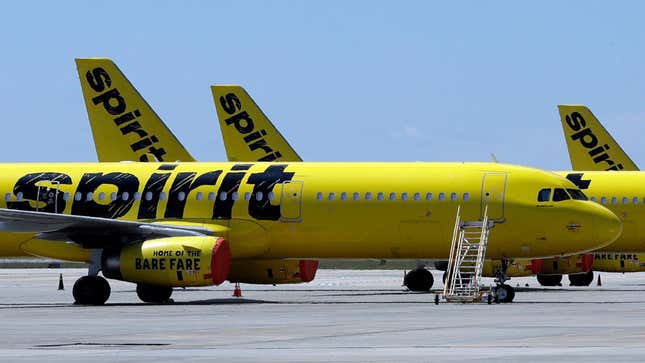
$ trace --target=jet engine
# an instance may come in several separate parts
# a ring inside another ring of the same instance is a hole
[[[231,265],[231,255],[228,242],[220,237],[200,236],[198,237],[173,237],[150,240],[113,250],[106,249],[103,253],[101,263],[103,273],[105,277],[143,284],[159,286],[180,287],[196,286],[219,285],[228,278]]]
[[[315,277],[319,262],[315,260],[295,260],[271,259],[269,260],[236,260],[232,262],[230,272],[228,278],[229,282],[235,282],[257,284],[284,284],[308,282],[312,281]]]

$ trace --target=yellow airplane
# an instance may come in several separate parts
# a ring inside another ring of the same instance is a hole
[[[593,270],[608,272],[626,272],[645,271],[645,267],[640,261],[645,261],[645,236],[643,232],[643,224],[645,196],[640,186],[642,177],[637,166],[587,107],[582,105],[558,105],[559,112],[573,170],[578,172],[560,172],[592,196],[592,200],[607,206],[611,210],[623,221],[624,229],[620,238],[612,244],[591,254],[579,256],[578,260],[586,260],[588,263],[578,263],[568,268],[557,268],[539,275],[538,280],[545,285],[559,284],[563,273],[568,273],[571,286],[588,286],[593,280]],[[557,261],[545,261],[546,267]],[[607,171],[621,171],[621,173],[611,173]]]
[[[573,182],[591,196],[591,200],[605,205],[622,219],[624,228],[622,234],[613,244],[588,254],[555,259],[536,260],[516,259],[508,271],[509,276],[525,276],[536,274],[539,283],[544,286],[561,286],[562,274],[568,274],[571,286],[587,286],[594,280],[593,270],[607,272],[628,272],[645,271],[645,242],[643,222],[645,215],[645,197],[641,185],[645,180],[636,165],[588,108],[582,105],[559,105],[558,107],[573,171],[558,172]],[[492,276],[502,261],[488,261],[484,268],[484,275]]]
[[[214,285],[233,278],[235,264],[252,266],[267,260],[323,258],[445,259],[449,252],[457,206],[461,205],[463,220],[479,220],[487,207],[489,219],[496,222],[488,243],[487,255],[494,259],[552,257],[589,251],[611,243],[623,230],[619,219],[605,207],[589,201],[567,178],[536,169],[495,163],[364,163],[245,162],[227,163],[165,162],[136,163],[86,163],[0,164],[0,229],[3,241],[19,241],[18,247],[31,255],[90,262],[89,274],[75,282],[73,296],[81,304],[103,304],[109,297],[109,283],[97,274],[136,283],[138,296],[145,302],[168,301],[173,287]],[[147,129],[142,131],[141,110],[130,106],[105,69],[92,69],[84,74],[93,93],[90,101],[110,116],[106,120],[115,124],[131,149],[147,159],[165,160],[165,141]],[[245,136],[253,136],[252,121],[233,98],[224,96],[216,101],[226,106],[228,116],[224,121]],[[572,195],[569,199],[540,201],[540,196],[548,193]],[[267,157],[277,156],[279,150],[260,147]]]

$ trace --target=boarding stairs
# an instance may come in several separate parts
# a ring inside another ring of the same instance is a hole
[[[484,208],[483,219],[475,221],[461,221],[461,206],[458,206],[447,269],[447,274],[443,294],[444,299],[449,302],[474,302],[481,301],[484,293],[480,289],[480,285],[489,233],[495,222],[488,220],[488,205]]]

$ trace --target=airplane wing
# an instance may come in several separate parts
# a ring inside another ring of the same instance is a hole
[[[97,217],[61,214],[0,208],[0,231],[9,232],[23,232],[38,233],[37,238],[46,240],[65,241],[73,241],[87,248],[99,248],[127,244],[155,238],[186,236],[204,236],[213,235],[215,231],[199,225],[178,225],[119,220]]]

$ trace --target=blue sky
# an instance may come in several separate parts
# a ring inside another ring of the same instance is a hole
[[[188,1],[184,2],[140,1],[28,2],[5,2],[0,17],[2,55],[0,59],[0,96],[3,142],[0,147],[0,161],[92,161],[96,158],[73,58],[78,57],[110,57],[115,61],[183,143],[200,161],[226,160],[209,88],[212,83],[242,83],[306,161],[488,161],[492,151],[500,161],[549,169],[568,169],[569,164],[556,107],[558,103],[587,103],[638,165],[645,165],[645,151],[641,147],[645,123],[645,27],[641,26],[645,5],[639,2],[550,1],[530,3],[523,2],[263,1],[254,2]]]

